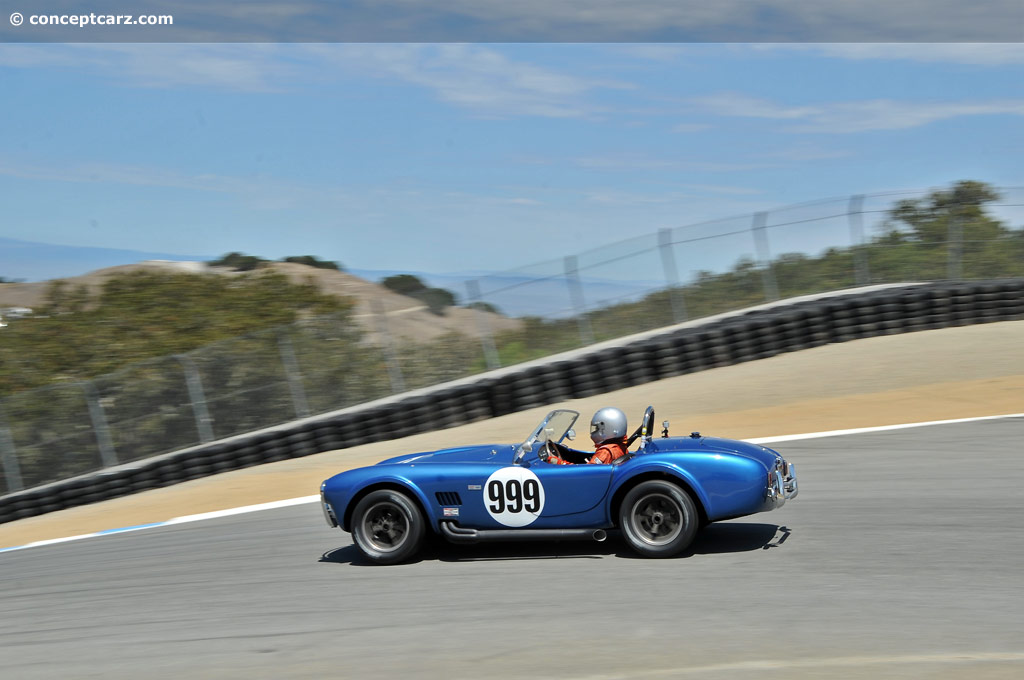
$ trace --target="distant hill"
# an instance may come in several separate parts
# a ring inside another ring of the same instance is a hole
[[[448,289],[463,302],[469,302],[465,281],[472,279],[484,279],[485,301],[495,305],[502,314],[511,317],[529,316],[560,317],[572,315],[566,282],[559,276],[548,278],[522,275],[514,272],[494,273],[482,269],[450,273],[435,273],[389,269],[364,269],[345,262],[348,273],[367,282],[374,282],[398,274],[413,274],[430,286]],[[0,238],[0,277],[31,283],[63,278],[91,276],[95,273],[118,267],[136,267],[140,263],[159,261],[190,261],[198,263],[216,260],[218,256],[208,255],[188,256],[132,250],[47,244]],[[642,298],[647,293],[664,285],[655,271],[651,281],[606,280],[587,277],[584,272],[582,280],[587,306],[593,306],[600,302],[620,302]],[[0,301],[0,308],[15,304]],[[503,292],[487,294],[497,288]]]
[[[411,340],[431,340],[452,331],[478,338],[478,325],[474,310],[458,307],[447,308],[443,316],[432,314],[422,302],[390,291],[382,286],[349,273],[316,268],[301,264],[276,262],[265,265],[269,269],[283,274],[297,284],[312,280],[323,293],[348,297],[354,301],[353,318],[359,322],[372,339],[382,331],[380,312],[384,313],[388,333]],[[84,285],[93,294],[98,293],[104,282],[113,277],[137,271],[172,271],[211,275],[234,276],[239,274],[228,269],[208,266],[202,262],[191,261],[155,260],[104,268],[81,275],[62,279],[73,286]],[[0,307],[27,307],[37,309],[43,305],[50,281],[0,284]],[[522,322],[498,314],[485,313],[492,332],[518,329]]]
[[[23,280],[29,282],[83,275],[95,270],[153,260],[183,260],[204,261],[213,260],[213,256],[172,254],[134,250],[48,244],[5,238],[0,238],[0,275],[6,279]]]
[[[564,278],[558,275],[543,276],[536,274],[531,276],[514,272],[473,272],[441,274],[392,270],[374,270],[349,268],[350,273],[368,280],[380,280],[386,277],[404,273],[413,274],[430,286],[448,289],[457,295],[460,301],[469,302],[466,281],[474,279],[482,280],[484,301],[496,306],[504,315],[517,317],[536,316],[552,318],[574,316],[567,284]],[[580,276],[585,302],[588,308],[638,300],[650,293],[665,287],[665,280],[656,278],[662,272],[657,271],[645,274],[654,278],[643,280],[615,280]]]

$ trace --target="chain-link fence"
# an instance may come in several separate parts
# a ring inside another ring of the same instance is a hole
[[[162,453],[373,400],[396,393],[443,382],[485,369],[479,341],[457,336],[420,345],[384,334],[381,344],[366,342],[366,335],[344,315],[315,318],[209,345],[199,350],[131,365],[116,373],[82,381],[20,392],[0,401],[0,495]]]
[[[985,204],[983,212],[971,206],[947,206],[915,231],[893,216],[894,205],[926,198],[924,192],[899,192],[832,199],[743,216],[663,230],[575,255],[483,277],[466,283],[470,302],[527,317],[514,343],[509,334],[485,340],[483,349],[491,368],[575,348],[599,341],[788,297],[881,283],[993,278],[1024,276],[1024,188],[996,189],[999,198]],[[991,219],[1000,220],[1003,228],[992,228]]]
[[[894,206],[926,197],[923,192],[864,195],[804,204],[751,215],[667,229],[581,253],[464,282],[469,306],[523,318],[518,330],[491,331],[486,314],[478,314],[476,334],[450,334],[429,342],[416,342],[388,331],[390,314],[378,309],[374,333],[365,333],[346,316],[316,318],[211,345],[192,352],[131,365],[115,374],[18,393],[0,400],[0,494],[163,453],[614,338],[782,298],[870,284],[1024,276],[1024,189],[997,189],[999,199],[985,203],[984,212],[951,206],[914,227],[892,219]]]

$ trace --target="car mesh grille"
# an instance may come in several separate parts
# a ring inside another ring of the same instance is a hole
[[[445,506],[458,506],[462,504],[459,493],[454,491],[450,492],[436,492],[435,496],[439,504]]]

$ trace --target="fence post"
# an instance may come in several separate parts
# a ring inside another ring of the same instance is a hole
[[[481,343],[488,369],[493,370],[501,367],[500,361],[489,324],[484,311],[472,303],[482,302],[482,298],[478,279],[473,279],[465,282],[469,299],[473,308]]]
[[[279,350],[289,387],[296,415],[299,418],[309,417],[310,413],[303,384],[303,380],[295,354],[293,345],[286,332],[282,331],[278,333]]]
[[[680,282],[672,244],[671,229],[663,228],[658,231],[658,244],[663,266],[666,281],[668,285],[669,298],[673,313],[673,318],[676,323],[681,323],[687,320],[687,310],[683,293],[680,287]]]
[[[214,435],[212,427],[212,419],[209,413],[199,372],[193,360],[188,355],[178,354],[173,356],[182,364],[185,375],[186,382],[196,422],[198,435],[201,443],[206,443],[214,440]]]
[[[855,272],[856,284],[860,286],[868,285],[870,281],[869,265],[863,231],[863,212],[864,194],[851,196],[848,209],[848,218],[854,255]]]
[[[386,314],[379,299],[372,300],[372,306],[385,352],[388,367],[389,377],[393,394],[403,393],[406,389],[399,360],[389,328]]]
[[[585,301],[578,273],[578,262],[576,256],[565,256],[564,261],[565,274],[568,285],[571,303],[576,313],[582,345],[586,346],[594,344],[595,340],[590,322],[586,315]]]
[[[6,482],[6,492],[21,491],[24,487],[20,471],[20,467],[17,457],[13,437],[10,431],[6,417],[2,409],[0,409],[0,462],[3,468]]]
[[[949,218],[948,233],[948,249],[947,278],[953,281],[959,281],[962,277],[963,228],[963,219],[958,213],[958,205],[954,204],[953,209],[950,214]]]
[[[766,232],[767,212],[758,212],[753,217],[752,230],[758,259],[761,265],[763,286],[766,301],[773,302],[779,300],[779,293],[772,267],[768,238]]]
[[[89,381],[81,381],[80,384],[87,402],[89,412],[104,468],[118,466],[118,461],[103,408],[94,385]]]

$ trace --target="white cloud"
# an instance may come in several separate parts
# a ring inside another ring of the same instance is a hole
[[[699,184],[674,184],[675,190],[651,192],[633,192],[605,188],[586,190],[582,196],[587,202],[610,206],[646,206],[684,203],[688,204],[697,199],[705,198],[711,195],[722,196],[750,196],[763,194],[762,190],[750,187],[729,185]]]
[[[679,202],[686,198],[686,194],[672,193],[649,194],[606,189],[598,189],[585,192],[584,197],[588,202],[611,206],[637,206],[667,204]]]
[[[598,108],[586,102],[586,94],[599,89],[624,89],[630,87],[623,83],[577,77],[526,62],[513,60],[492,49],[475,45],[351,45],[321,46],[315,50],[340,68],[386,78],[393,78],[432,90],[441,100],[489,116],[504,116],[523,115],[566,118],[581,117],[597,112]]]
[[[543,205],[542,201],[524,196],[504,196],[489,194],[472,193],[463,191],[449,191],[442,194],[445,199],[451,199],[465,206],[471,203],[478,204],[484,207],[497,206],[525,206],[530,207]],[[516,191],[536,191],[536,187],[518,187],[509,189]],[[435,194],[416,193],[423,198],[429,198]],[[497,191],[507,190],[499,187]]]
[[[843,134],[876,131],[910,129],[938,121],[968,116],[989,115],[1011,115],[1024,116],[1024,100],[994,100],[973,102],[905,101],[882,99],[826,103],[811,105],[788,106],[739,93],[720,93],[691,99],[691,104],[713,115],[781,120],[793,123],[783,129],[790,132]]]
[[[681,123],[675,125],[671,128],[671,132],[678,133],[692,133],[704,131],[711,128],[711,124],[695,123]]]
[[[262,44],[102,44],[54,45],[0,45],[0,66],[23,68],[55,68],[84,72],[136,87],[161,88],[194,87],[246,92],[284,92],[313,82],[318,88],[344,77],[371,77],[401,81],[434,92],[440,100],[478,114],[492,117],[525,116],[576,118],[600,113],[602,109],[587,101],[593,91],[631,88],[630,84],[576,76],[521,60],[514,60],[493,49],[477,45],[450,44],[434,45],[402,44],[312,44],[290,45]]]
[[[17,162],[0,160],[0,175],[25,179],[58,182],[116,185],[208,192],[233,195],[250,208],[268,210],[290,209],[307,204],[324,193],[322,189],[306,186],[267,176],[230,176],[204,173],[190,174],[159,167],[94,162],[56,165],[35,164],[21,160]],[[346,200],[342,194],[332,188],[331,195],[340,200]]]
[[[138,44],[58,44],[36,45],[0,44],[0,66],[23,68],[55,68],[98,75],[113,82],[148,88],[196,87],[249,92],[283,91],[297,73],[282,56],[282,48],[276,45]]]
[[[573,164],[584,169],[597,170],[626,171],[640,171],[677,169],[681,166],[681,161],[654,157],[635,153],[622,153],[579,157],[571,160]]]
[[[713,172],[728,172],[767,169],[781,166],[778,161],[766,162],[764,158],[755,158],[741,162],[717,161],[708,161],[694,158],[676,157],[661,157],[640,153],[608,153],[600,155],[584,156],[567,159],[572,165],[589,170],[616,172],[670,171]],[[556,164],[563,159],[555,159],[544,164]],[[534,159],[535,164],[543,162]]]
[[[758,51],[791,52],[805,52],[835,58],[858,61],[875,60],[906,61],[925,63],[946,63],[983,66],[1024,65],[1024,43],[847,43],[813,44],[775,44],[755,45],[751,48]]]
[[[495,199],[495,202],[513,205],[536,206],[541,205],[540,201],[534,199],[522,197],[514,197],[516,198],[499,199]]]
[[[816,114],[820,109],[810,106],[783,106],[767,100],[735,92],[722,92],[709,95],[700,96],[691,98],[690,102],[698,108],[714,115],[721,115],[788,120],[800,120]]]
[[[706,194],[735,195],[755,195],[764,194],[763,190],[750,187],[723,185],[695,184],[682,185],[690,191]]]
[[[854,153],[848,150],[820,148],[803,144],[799,144],[794,146],[763,154],[762,157],[766,159],[775,159],[783,161],[798,162],[829,160],[853,157]]]
[[[111,183],[221,192],[236,192],[240,186],[237,179],[223,177],[212,175],[187,175],[159,168],[98,163],[53,166],[33,165],[25,163],[13,163],[0,161],[0,174],[23,179],[81,183]]]

